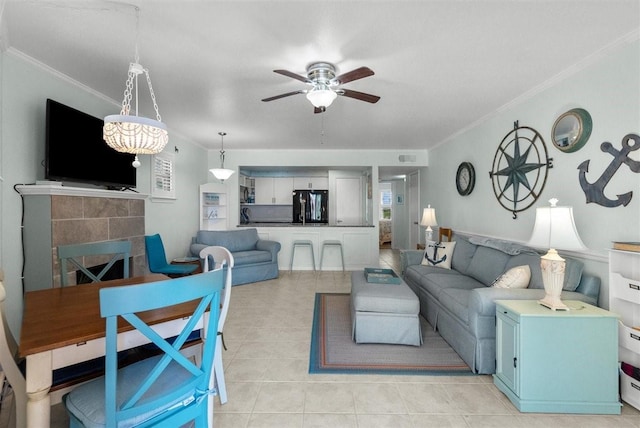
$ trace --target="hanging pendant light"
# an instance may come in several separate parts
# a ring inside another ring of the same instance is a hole
[[[103,138],[110,147],[119,152],[136,154],[133,164],[136,168],[141,166],[137,154],[157,154],[163,150],[168,141],[168,134],[166,125],[162,122],[151,83],[148,70],[142,67],[139,62],[138,48],[139,26],[139,8],[136,6],[136,40],[135,63],[130,63],[120,115],[109,115],[104,118]],[[145,75],[156,116],[156,120],[138,116],[138,77],[141,73]],[[135,115],[131,115],[131,103],[133,96],[132,91],[135,91]]]
[[[234,172],[234,170],[224,168],[224,160],[225,156],[224,145],[223,141],[226,134],[225,132],[220,132],[218,133],[221,137],[221,148],[220,155],[221,167],[208,170],[216,177],[216,178],[222,182],[230,177]]]

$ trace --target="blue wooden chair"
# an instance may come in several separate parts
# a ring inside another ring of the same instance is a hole
[[[173,277],[188,275],[194,272],[200,266],[193,264],[168,264],[164,247],[161,236],[157,234],[145,236],[145,243],[148,265],[150,272],[157,273],[161,273]]]
[[[80,270],[93,282],[101,281],[104,276],[118,260],[123,260],[123,277],[129,277],[129,263],[131,251],[131,241],[103,241],[103,242],[63,245],[57,247],[57,251],[60,267],[61,285],[65,286],[69,284],[68,271],[68,262]],[[86,267],[84,261],[79,261],[78,259],[84,260],[85,257],[98,256],[104,255],[112,255],[111,259],[105,265],[101,271],[96,274],[88,267]]]
[[[104,426],[108,427],[127,426],[146,427],[150,426],[177,427],[194,420],[196,427],[206,427],[213,415],[213,382],[212,373],[216,342],[215,336],[205,341],[201,363],[197,365],[180,353],[180,348],[205,312],[210,311],[204,328],[209,332],[217,332],[220,306],[220,294],[223,287],[223,271],[220,269],[196,275],[137,285],[104,288],[100,290],[100,304],[101,314],[106,320],[106,375],[78,387],[62,398],[69,414],[71,427],[85,427]],[[195,300],[199,301],[197,307],[182,331],[172,344],[165,340],[137,315],[141,312],[170,306]],[[122,328],[123,321],[127,322],[162,350],[161,354],[119,369],[117,365],[118,327]]]

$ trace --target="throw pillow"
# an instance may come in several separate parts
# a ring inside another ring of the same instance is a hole
[[[448,242],[441,242],[427,241],[421,264],[426,265],[440,267],[446,269],[451,269],[451,263],[456,241]]]
[[[527,288],[531,277],[531,271],[529,265],[523,265],[512,268],[498,277],[492,285],[492,287],[499,288],[510,288],[514,289]]]

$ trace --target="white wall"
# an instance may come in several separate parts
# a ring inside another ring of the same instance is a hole
[[[618,194],[633,190],[633,198],[627,207],[606,208],[594,203],[587,204],[578,180],[577,166],[585,160],[591,160],[587,179],[593,183],[611,162],[612,156],[601,151],[600,144],[607,141],[620,150],[622,137],[630,133],[640,134],[640,43],[636,38],[588,64],[564,80],[533,95],[528,99],[507,107],[486,121],[430,151],[431,162],[424,179],[429,185],[423,185],[423,196],[436,208],[439,224],[459,230],[521,241],[529,240],[535,216],[534,206],[544,206],[551,197],[557,197],[562,205],[573,206],[578,230],[589,251],[581,256],[586,257],[586,270],[601,277],[604,286],[600,301],[606,306],[608,299],[607,250],[615,240],[640,241],[640,173],[634,173],[625,165],[621,166],[604,190],[611,199]],[[545,188],[533,207],[518,214],[518,218],[514,220],[511,213],[500,206],[494,194],[489,175],[496,150],[502,140],[513,128],[514,121],[537,130],[544,138],[554,166],[549,172]],[[551,129],[556,118],[567,110],[577,107],[584,108],[592,115],[593,131],[586,145],[575,153],[563,153],[551,145]],[[454,176],[458,166],[463,160],[474,164],[477,176],[475,189],[470,196],[462,197],[456,192]],[[640,149],[629,155],[636,160],[640,159]]]

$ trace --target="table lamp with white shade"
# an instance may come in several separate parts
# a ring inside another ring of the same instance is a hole
[[[433,231],[432,226],[437,226],[437,222],[436,218],[435,209],[428,205],[428,207],[423,209],[423,213],[420,225],[426,227],[425,234],[425,247],[428,241],[432,240],[432,235]]]
[[[551,198],[549,207],[540,207],[536,209],[536,217],[532,235],[527,245],[538,248],[548,248],[548,252],[541,258],[541,267],[544,286],[546,295],[539,303],[553,310],[568,310],[569,308],[562,302],[560,298],[563,287],[565,271],[565,260],[557,253],[556,249],[567,250],[587,250],[576,229],[572,207],[564,206],[556,206],[558,199]]]

